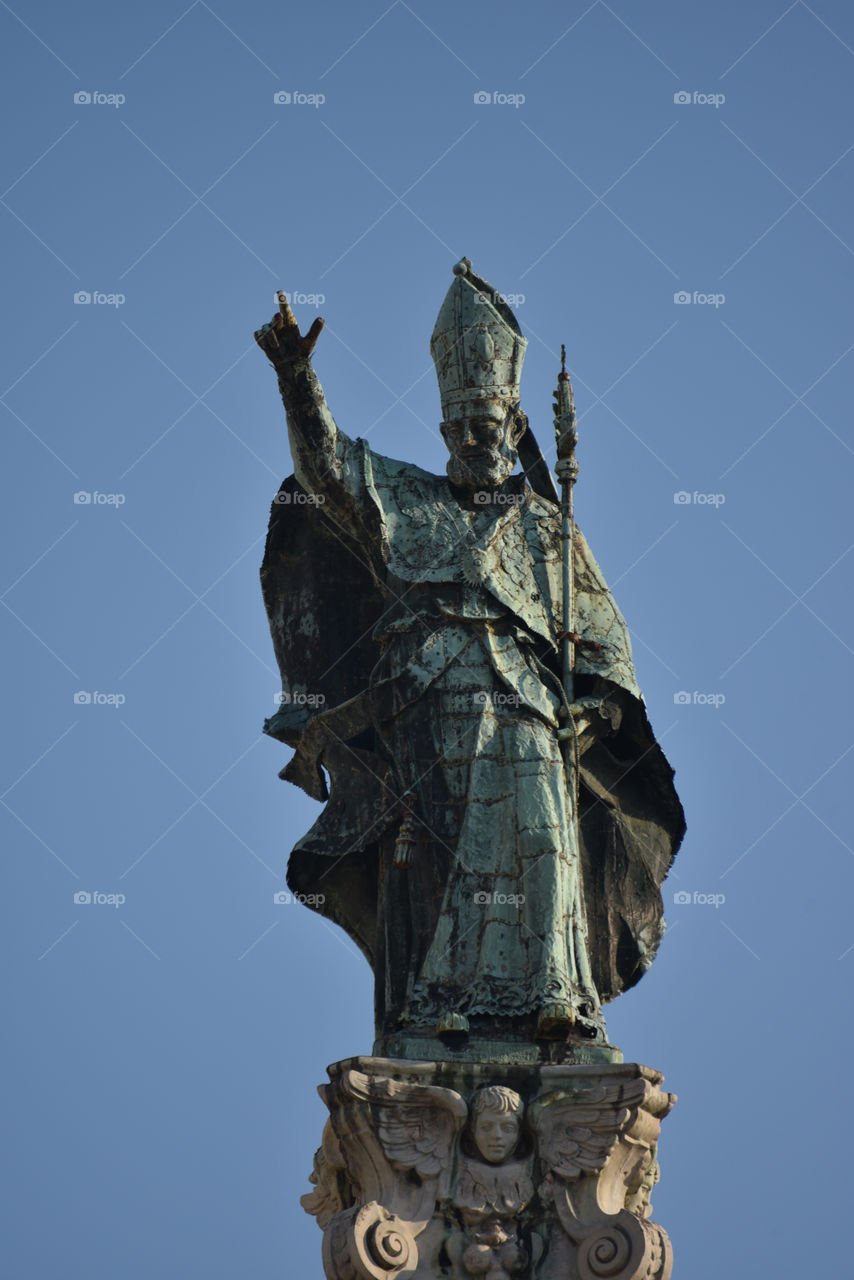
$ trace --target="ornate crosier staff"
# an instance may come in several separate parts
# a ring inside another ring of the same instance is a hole
[[[560,634],[564,704],[560,714],[565,724],[558,732],[571,808],[570,822],[577,825],[577,730],[573,720],[574,702],[574,665],[576,637],[573,628],[574,575],[573,564],[573,487],[578,475],[578,465],[574,455],[577,439],[574,402],[570,378],[565,366],[565,345],[561,346],[561,365],[554,405],[554,419],[557,447],[556,474],[561,487],[562,589],[562,629]],[[538,1035],[543,1038],[563,1039],[568,1029],[576,1025],[576,1011],[567,1003],[559,1002],[542,1009],[538,1022]]]
[[[561,366],[554,405],[555,413],[554,421],[557,447],[557,461],[555,469],[561,488],[562,585],[563,607],[563,630],[561,636],[562,680],[568,708],[574,703],[574,679],[575,635],[573,631],[574,582],[573,561],[573,488],[578,476],[578,464],[575,458],[575,449],[577,444],[576,417],[571,381],[565,366],[565,345],[561,345]],[[574,735],[570,726],[559,734],[563,741]]]

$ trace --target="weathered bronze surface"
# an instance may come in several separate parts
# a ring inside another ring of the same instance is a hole
[[[556,490],[519,405],[519,380],[526,343],[506,302],[463,259],[439,315],[431,346],[440,383],[449,474],[441,477],[377,454],[336,427],[310,360],[323,321],[302,336],[283,294],[279,314],[255,336],[277,371],[295,467],[274,502],[261,578],[285,699],[264,730],[296,750],[281,775],[327,805],[291,853],[287,883],[348,932],[375,972],[376,1054],[391,1058],[512,1063],[613,1061],[620,1056],[607,1044],[602,1006],[638,981],[656,954],[663,930],[661,888],[685,828],[670,769],[652,733],[637,684],[625,623],[577,526],[564,542]],[[561,560],[563,546],[571,546],[569,612]],[[561,676],[561,650],[571,651],[571,683]],[[518,452],[527,473],[512,475]]]

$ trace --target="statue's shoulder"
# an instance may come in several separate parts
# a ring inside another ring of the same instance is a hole
[[[531,510],[539,516],[546,517],[560,517],[560,504],[542,495],[528,485],[527,486],[528,504]]]
[[[542,541],[551,551],[560,550],[561,522],[561,509],[559,504],[533,491],[529,491],[528,508],[532,518],[536,521]],[[577,523],[573,522],[573,559],[576,574],[585,573],[591,582],[599,583],[604,589],[604,580],[598,565],[582,532]]]
[[[526,489],[527,509],[531,516],[541,525],[559,527],[561,516],[560,506],[553,501],[543,496],[528,486]]]
[[[386,457],[373,452],[365,441],[360,441],[364,454],[366,474],[374,487],[397,491],[405,489],[410,493],[416,492],[422,498],[432,497],[439,501],[444,490],[445,477],[428,472],[412,463]]]

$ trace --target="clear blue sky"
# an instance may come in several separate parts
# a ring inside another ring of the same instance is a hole
[[[274,905],[288,852],[317,807],[275,777],[288,753],[259,732],[279,686],[257,578],[270,500],[291,465],[274,378],[252,340],[280,287],[304,296],[298,319],[327,318],[315,362],[340,426],[382,453],[443,470],[438,398],[427,342],[455,260],[464,255],[515,304],[529,343],[522,402],[547,450],[559,345],[566,342],[580,416],[578,518],[627,617],[652,721],[675,768],[690,830],[666,891],[670,931],[652,972],[609,1012],[609,1033],[628,1058],[662,1069],[681,1101],[664,1126],[655,1216],[673,1236],[679,1277],[842,1275],[850,1265],[847,1076],[854,957],[852,791],[852,491],[854,10],[842,0],[667,1],[318,3],[155,0],[147,5],[0,3],[4,284],[2,419],[9,453],[0,616],[7,682],[2,794],[6,1169],[3,1277],[25,1280],[321,1277],[320,1232],[299,1207],[325,1114],[314,1092],[328,1062],[371,1049],[371,975],[344,936],[302,907]],[[78,894],[124,895],[123,902],[74,902]]]

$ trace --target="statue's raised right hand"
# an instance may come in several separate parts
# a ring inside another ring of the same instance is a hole
[[[301,335],[297,323],[284,292],[278,292],[279,312],[254,335],[256,341],[277,370],[287,370],[297,362],[309,358],[324,326],[323,318],[316,318],[305,336]]]

